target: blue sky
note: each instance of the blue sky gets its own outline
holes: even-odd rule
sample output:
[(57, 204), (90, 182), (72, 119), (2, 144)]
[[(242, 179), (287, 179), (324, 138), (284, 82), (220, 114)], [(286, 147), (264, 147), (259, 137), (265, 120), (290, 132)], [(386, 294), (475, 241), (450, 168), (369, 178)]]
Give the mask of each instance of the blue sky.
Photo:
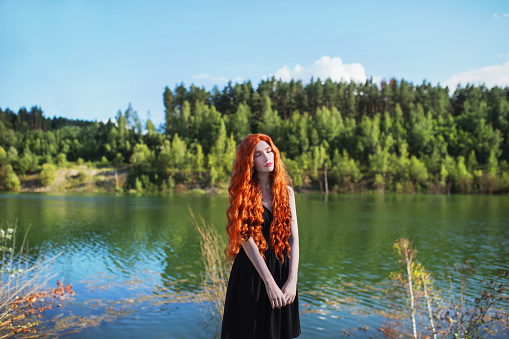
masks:
[(377, 82), (394, 77), (418, 84), (425, 80), (455, 87), (457, 83), (485, 83), (489, 86), (509, 86), (509, 1), (290, 1), (60, 1), (32, 1), (0, 0), (0, 106), (17, 112), (20, 107), (41, 106), (46, 117), (61, 116), (70, 118), (102, 121), (114, 117), (120, 108), (123, 112), (130, 102), (143, 120), (149, 115), (156, 125), (164, 121), (163, 91), (166, 85), (172, 89), (182, 81), (187, 87), (192, 84), (210, 89), (216, 84), (221, 88), (230, 80), (240, 82), (250, 80), (256, 86), (263, 77), (275, 75), (285, 80), (293, 78), (309, 82), (310, 76), (359, 81), (371, 77)]

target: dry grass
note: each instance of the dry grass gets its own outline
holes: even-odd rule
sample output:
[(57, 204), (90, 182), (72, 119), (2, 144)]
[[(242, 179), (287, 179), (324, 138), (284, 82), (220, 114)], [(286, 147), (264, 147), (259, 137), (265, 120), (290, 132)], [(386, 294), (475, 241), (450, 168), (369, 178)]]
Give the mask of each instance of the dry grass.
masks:
[(189, 208), (190, 217), (192, 222), (199, 234), (202, 259), (205, 266), (205, 275), (203, 283), (203, 300), (207, 302), (210, 306), (210, 310), (213, 315), (217, 315), (222, 319), (230, 266), (226, 260), (223, 251), (226, 246), (226, 241), (217, 232), (213, 225), (209, 224), (200, 216), (200, 222), (197, 221), (191, 209)]
[(28, 252), (26, 249), (26, 239), (28, 231), (25, 234), (21, 247), (16, 251), (16, 231), (17, 225), (8, 223), (0, 225), (0, 252), (1, 256), (0, 271), (1, 280), (0, 291), (0, 338), (7, 338), (21, 332), (36, 332), (35, 326), (39, 322), (31, 318), (39, 318), (41, 312), (48, 308), (40, 305), (41, 299), (48, 282), (52, 277), (49, 273), (48, 269), (54, 258), (50, 260), (41, 260), (34, 263), (29, 263)]

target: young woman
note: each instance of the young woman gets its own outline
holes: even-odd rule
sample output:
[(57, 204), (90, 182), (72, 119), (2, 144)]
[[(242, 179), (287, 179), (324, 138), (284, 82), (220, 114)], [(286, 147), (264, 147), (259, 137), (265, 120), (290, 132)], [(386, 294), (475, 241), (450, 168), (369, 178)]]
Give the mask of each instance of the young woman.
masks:
[(230, 259), (235, 258), (230, 275), (225, 303), (221, 338), (226, 339), (264, 338), (295, 338), (301, 334), (298, 310), (297, 279), (299, 256), (298, 229), (294, 195), (280, 157), (279, 151), (268, 136), (261, 134), (254, 134), (244, 138), (237, 151), (229, 192), (230, 205), (227, 210), (228, 223), (226, 228), (229, 238), (229, 243), (226, 252)]

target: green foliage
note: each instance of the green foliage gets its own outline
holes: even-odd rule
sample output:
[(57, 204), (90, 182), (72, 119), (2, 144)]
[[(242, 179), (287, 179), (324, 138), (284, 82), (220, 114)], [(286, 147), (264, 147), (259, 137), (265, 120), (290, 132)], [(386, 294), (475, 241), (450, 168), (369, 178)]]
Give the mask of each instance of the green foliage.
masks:
[(142, 182), (138, 177), (135, 180), (135, 188), (137, 192), (141, 192), (143, 191), (143, 187)]
[(124, 159), (121, 153), (117, 153), (115, 157), (112, 161), (112, 163), (113, 165), (118, 167), (123, 165), (124, 163)]
[(304, 180), (304, 170), (297, 160), (295, 161), (289, 158), (287, 158), (283, 156), (282, 158), (284, 165), (285, 163), (286, 170), (293, 182), (293, 187), (298, 190), (302, 187)]
[(56, 164), (60, 167), (65, 167), (67, 164), (67, 157), (65, 153), (59, 153), (56, 158)]
[(3, 164), (7, 162), (7, 153), (3, 147), (1, 145), (0, 148), (0, 164)]
[(336, 182), (340, 191), (345, 192), (355, 192), (355, 184), (361, 179), (361, 173), (358, 164), (351, 158), (345, 148), (341, 157), (337, 151), (335, 154), (332, 163), (332, 168), (330, 177)]
[(101, 166), (130, 166), (127, 187), (134, 188), (138, 177), (144, 190), (167, 189), (169, 174), (177, 184), (221, 185), (228, 181), (237, 145), (249, 133), (263, 132), (269, 135), (285, 156), (285, 161), (297, 187), (310, 184), (316, 188), (327, 170), (331, 191), (354, 192), (377, 189), (382, 192), (509, 193), (509, 171), (500, 164), (509, 160), (509, 112), (509, 88), (491, 88), (470, 86), (459, 88), (450, 97), (447, 89), (424, 82), (418, 85), (394, 79), (376, 85), (370, 80), (363, 84), (313, 80), (308, 85), (292, 81), (288, 83), (272, 78), (261, 81), (255, 89), (249, 81), (243, 84), (227, 84), (224, 89), (215, 88), (210, 92), (192, 85), (188, 89), (181, 83), (173, 89), (164, 88), (165, 125), (158, 131), (150, 119), (143, 123), (131, 104), (106, 123), (77, 121), (60, 118), (47, 119), (39, 107), (23, 108), (16, 113), (0, 109), (0, 164), (9, 164), (19, 176), (36, 171), (44, 163), (66, 166), (68, 160), (82, 166), (86, 161)]
[(109, 162), (107, 158), (105, 157), (107, 156), (103, 156), (100, 161), (99, 164), (99, 166), (103, 167), (107, 167), (109, 164)]
[(87, 177), (86, 173), (82, 170), (78, 171), (78, 172), (77, 176), (76, 176), (79, 183), (83, 183), (87, 181)]
[(40, 174), (40, 178), (43, 185), (44, 186), (49, 186), (56, 178), (57, 174), (57, 170), (55, 166), (55, 165), (46, 163), (42, 165), (42, 169)]
[(36, 156), (32, 153), (28, 147), (26, 147), (23, 156), (19, 159), (18, 164), (20, 173), (24, 175), (26, 173), (30, 171), (34, 171), (37, 170), (38, 164), (38, 160)]
[(10, 146), (7, 152), (7, 162), (11, 164), (13, 167), (17, 167), (19, 159), (18, 152), (18, 151), (14, 146)]
[(20, 181), (10, 164), (6, 164), (2, 166), (2, 172), (0, 178), (0, 186), (3, 186), (3, 188), (9, 191), (19, 191), (20, 189)]

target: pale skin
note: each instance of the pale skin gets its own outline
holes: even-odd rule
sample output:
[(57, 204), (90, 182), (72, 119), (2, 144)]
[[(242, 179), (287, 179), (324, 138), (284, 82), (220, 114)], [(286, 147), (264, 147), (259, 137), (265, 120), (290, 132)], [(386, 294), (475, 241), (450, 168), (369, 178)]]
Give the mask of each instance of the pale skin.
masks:
[[(299, 243), (297, 218), (294, 193), (292, 189), (288, 186), (290, 208), (292, 217), (291, 224), (291, 234), (289, 238), (289, 242), (291, 250), (291, 256), (288, 260), (290, 266), (288, 279), (280, 290), (260, 253), (257, 245), (251, 237), (247, 240), (242, 242), (244, 250), (258, 272), (265, 285), (266, 289), (272, 308), (279, 308), (293, 303), (297, 292), (297, 281), (299, 257)], [(262, 202), (268, 209), (272, 211), (272, 194), (269, 177), (274, 168), (274, 154), (269, 144), (264, 141), (260, 141), (255, 148), (254, 161), (255, 173), (260, 182), (262, 193)]]

